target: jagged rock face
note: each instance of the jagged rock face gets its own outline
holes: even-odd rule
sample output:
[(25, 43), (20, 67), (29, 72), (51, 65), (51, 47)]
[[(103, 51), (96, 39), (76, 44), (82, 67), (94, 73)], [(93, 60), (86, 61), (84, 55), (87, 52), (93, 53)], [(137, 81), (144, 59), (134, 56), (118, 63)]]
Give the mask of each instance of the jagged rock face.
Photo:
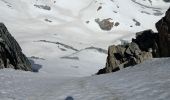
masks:
[(169, 57), (170, 55), (170, 8), (169, 8), (165, 15), (165, 17), (164, 17), (156, 23), (156, 27), (159, 33), (159, 41), (160, 55), (162, 57)]
[(119, 70), (119, 66), (122, 62), (123, 64), (124, 59), (122, 58), (124, 58), (124, 54), (125, 48), (121, 46), (117, 46), (114, 45), (110, 46), (109, 45), (108, 51), (108, 55), (106, 65), (106, 73), (107, 73)]
[(31, 64), (24, 54), (23, 54), (21, 49), (18, 43), (17, 42), (11, 35), (8, 31), (4, 24), (2, 23), (0, 23), (0, 66), (1, 70), (3, 68), (11, 68), (23, 70), (28, 71), (32, 71)]
[(151, 59), (154, 55), (154, 57), (158, 57), (159, 56), (159, 52), (157, 44), (157, 38), (158, 34), (154, 33), (150, 30), (147, 30), (142, 32), (136, 33), (136, 39), (132, 39), (132, 42), (128, 44), (124, 45), (120, 45), (114, 46), (116, 45), (109, 46), (108, 51), (108, 55), (106, 64), (105, 68), (101, 69), (97, 74), (100, 74), (114, 72), (126, 67), (133, 66), (137, 64), (141, 63), (146, 60)]

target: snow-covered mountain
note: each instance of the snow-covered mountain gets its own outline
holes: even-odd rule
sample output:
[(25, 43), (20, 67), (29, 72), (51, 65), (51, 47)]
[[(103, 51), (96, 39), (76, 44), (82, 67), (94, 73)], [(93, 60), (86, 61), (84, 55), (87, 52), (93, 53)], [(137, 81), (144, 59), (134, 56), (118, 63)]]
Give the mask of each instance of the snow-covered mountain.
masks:
[[(76, 100), (112, 100), (115, 93), (117, 97), (120, 95), (114, 92), (116, 88), (109, 90), (100, 88), (100, 86), (105, 84), (103, 82), (109, 82), (108, 85), (111, 84), (116, 85), (124, 81), (110, 82), (112, 76), (116, 75), (114, 80), (119, 77), (119, 73), (102, 76), (89, 77), (81, 79), (76, 77), (88, 76), (92, 75), (105, 66), (105, 64), (107, 53), (107, 47), (110, 45), (120, 43), (121, 40), (129, 40), (133, 37), (135, 32), (147, 29), (152, 29), (156, 32), (155, 24), (160, 18), (164, 16), (165, 11), (170, 7), (170, 3), (162, 0), (0, 0), (0, 22), (3, 22), (7, 27), (11, 34), (16, 38), (23, 50), (23, 51), (32, 62), (34, 66), (40, 68), (39, 73), (23, 72), (6, 69), (0, 71), (0, 82), (0, 99), (5, 100), (35, 100), (39, 99), (48, 100), (64, 100), (65, 96), (71, 96), (74, 94)], [(112, 23), (113, 21), (113, 28), (107, 31), (101, 29), (97, 20), (102, 21), (100, 20), (107, 19)], [(122, 86), (122, 90), (117, 93), (127, 90), (123, 93), (126, 97), (128, 85), (137, 85), (134, 80), (134, 83)], [(100, 79), (104, 79), (100, 85), (95, 88), (95, 85)], [(150, 82), (149, 78), (157, 78), (153, 77), (148, 77), (148, 81), (146, 80), (146, 85), (143, 87), (148, 86), (147, 82)], [(141, 92), (145, 93), (145, 88), (141, 87)], [(169, 96), (165, 90), (162, 95)], [(100, 98), (101, 91), (105, 91), (103, 95)], [(126, 82), (131, 80), (129, 76)], [(141, 77), (134, 76), (133, 79)], [(146, 68), (144, 63), (142, 68)], [(153, 96), (157, 93), (153, 91)], [(151, 97), (146, 96), (146, 100)], [(159, 70), (165, 70), (164, 66), (163, 68)], [(118, 89), (119, 90), (121, 87), (121, 83)], [(75, 83), (71, 81), (75, 79)], [(121, 100), (125, 100), (124, 96)], [(167, 99), (169, 97), (165, 97), (164, 100)], [(152, 98), (148, 100), (156, 100)], [(155, 68), (160, 68), (161, 65), (157, 67)], [(90, 92), (91, 89), (95, 91)], [(88, 98), (82, 98), (86, 96)], [(132, 96), (137, 94), (132, 94)], [(93, 92), (98, 91), (100, 92)]]

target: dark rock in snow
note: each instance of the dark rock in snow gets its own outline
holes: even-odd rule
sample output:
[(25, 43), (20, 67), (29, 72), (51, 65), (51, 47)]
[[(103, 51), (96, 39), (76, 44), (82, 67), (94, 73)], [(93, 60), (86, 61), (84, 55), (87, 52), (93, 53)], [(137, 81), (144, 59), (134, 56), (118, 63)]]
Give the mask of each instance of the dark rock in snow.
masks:
[(51, 7), (46, 5), (40, 5), (34, 4), (35, 7), (46, 10), (51, 10)]
[[(65, 50), (68, 49), (70, 49), (74, 51), (79, 51), (79, 50), (71, 46), (60, 42), (56, 42), (44, 40), (40, 40), (36, 42), (41, 42), (50, 43), (57, 44), (60, 49), (62, 49), (62, 51), (67, 51)], [(59, 46), (63, 46), (63, 47), (67, 49), (64, 50), (64, 49), (59, 47)]]
[(52, 21), (48, 19), (44, 19), (45, 21), (51, 23)]
[(164, 17), (156, 23), (156, 27), (159, 33), (159, 42), (160, 56), (163, 57), (169, 57), (170, 55), (170, 8), (169, 8), (165, 15), (165, 17)]
[(170, 2), (170, 0), (162, 0), (165, 2)]
[(102, 6), (99, 6), (97, 10), (98, 12), (101, 8), (102, 10)]
[(59, 58), (63, 59), (68, 59), (75, 60), (79, 60), (79, 57), (75, 57), (66, 56), (62, 57)]
[(118, 22), (116, 22), (114, 26), (119, 26), (120, 23)]
[(27, 71), (32, 71), (31, 65), (29, 61), (26, 56), (22, 53), (22, 50), (17, 42), (11, 35), (8, 31), (4, 24), (2, 23), (0, 23), (0, 66), (1, 70), (3, 68), (11, 68)]
[(141, 25), (140, 22), (135, 19), (132, 20), (134, 21), (136, 26), (140, 26)]
[(101, 53), (107, 54), (107, 50), (101, 48), (90, 46), (92, 47), (88, 47), (83, 50), (95, 50)]
[(86, 21), (86, 22), (88, 25), (90, 21)]
[(140, 32), (136, 33), (136, 39), (132, 39), (133, 42), (137, 43), (140, 49), (140, 50), (145, 51), (147, 52), (152, 51), (153, 57), (159, 57), (160, 55), (159, 54), (158, 39), (158, 34), (153, 32), (152, 30), (147, 30)]
[(114, 24), (114, 23), (109, 20), (113, 20), (110, 18), (106, 18), (108, 19), (104, 19), (100, 21), (100, 19), (95, 19), (95, 22), (98, 23), (101, 29), (106, 31), (110, 31), (112, 28)]

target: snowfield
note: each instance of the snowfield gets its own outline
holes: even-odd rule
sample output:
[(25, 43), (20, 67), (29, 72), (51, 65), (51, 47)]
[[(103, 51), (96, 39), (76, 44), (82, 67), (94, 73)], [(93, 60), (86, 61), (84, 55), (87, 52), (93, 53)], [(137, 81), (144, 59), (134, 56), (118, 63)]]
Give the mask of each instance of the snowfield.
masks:
[[(160, 59), (153, 59), (136, 66), (127, 68), (117, 72), (104, 75), (85, 77), (84, 78), (64, 76), (57, 76), (44, 73), (33, 73), (29, 72), (17, 71), (6, 69), (0, 70), (0, 94), (1, 100), (169, 100), (170, 96), (170, 72), (169, 74), (170, 69), (169, 64), (170, 66), (170, 58), (164, 58)], [(67, 99), (71, 97), (74, 99)]]
[[(97, 76), (93, 76), (97, 71), (105, 66), (107, 54), (107, 46), (114, 44), (118, 44), (122, 40), (130, 40), (135, 34), (135, 32), (141, 31), (147, 29), (152, 29), (156, 32), (155, 24), (160, 18), (164, 16), (165, 11), (169, 8), (170, 3), (166, 3), (161, 0), (0, 0), (0, 22), (3, 22), (11, 33), (19, 43), (24, 53), (30, 60), (34, 68), (39, 70), (38, 73), (15, 71), (11, 69), (6, 69), (0, 70), (0, 100), (72, 100), (71, 98), (75, 98), (73, 100), (169, 100), (170, 96), (169, 89), (170, 89), (169, 85), (169, 58), (165, 59), (154, 59), (150, 61), (132, 68), (129, 68), (112, 74)], [(95, 20), (98, 19), (102, 20), (110, 18), (113, 23), (118, 22), (119, 26), (115, 26), (109, 31), (103, 31)]]

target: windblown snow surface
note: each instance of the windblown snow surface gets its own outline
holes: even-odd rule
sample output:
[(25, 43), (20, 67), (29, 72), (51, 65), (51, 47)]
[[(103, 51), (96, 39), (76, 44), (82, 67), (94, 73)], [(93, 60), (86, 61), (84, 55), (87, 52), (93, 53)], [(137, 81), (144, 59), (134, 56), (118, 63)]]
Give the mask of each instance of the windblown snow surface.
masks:
[[(145, 63), (132, 68), (129, 68), (112, 74), (97, 76), (93, 76), (99, 69), (104, 67), (107, 55), (107, 47), (110, 45), (120, 43), (121, 40), (129, 40), (134, 36), (135, 32), (141, 31), (147, 29), (152, 29), (156, 32), (155, 23), (162, 17), (163, 17), (170, 4), (161, 0), (0, 0), (0, 22), (3, 22), (11, 33), (19, 43), (22, 48), (24, 53), (30, 60), (33, 66), (38, 72), (36, 73), (17, 71), (10, 69), (6, 69), (0, 70), (0, 99), (3, 100), (73, 100), (93, 100), (169, 100), (170, 96), (169, 75), (169, 58), (165, 59), (154, 59)], [(94, 20), (99, 18), (101, 20), (110, 18), (113, 23), (118, 22), (119, 26), (113, 26), (112, 30), (108, 31), (101, 30), (99, 26)]]
[(57, 76), (49, 74), (41, 73), (41, 74), (25, 72), (21, 71), (17, 71), (6, 69), (0, 71), (0, 94), (1, 100), (169, 100), (170, 96), (170, 72), (169, 74), (170, 69), (169, 64), (170, 66), (170, 58), (162, 59), (153, 59), (142, 64), (119, 71), (114, 73), (104, 75), (85, 77), (81, 78), (71, 77), (65, 77)]

